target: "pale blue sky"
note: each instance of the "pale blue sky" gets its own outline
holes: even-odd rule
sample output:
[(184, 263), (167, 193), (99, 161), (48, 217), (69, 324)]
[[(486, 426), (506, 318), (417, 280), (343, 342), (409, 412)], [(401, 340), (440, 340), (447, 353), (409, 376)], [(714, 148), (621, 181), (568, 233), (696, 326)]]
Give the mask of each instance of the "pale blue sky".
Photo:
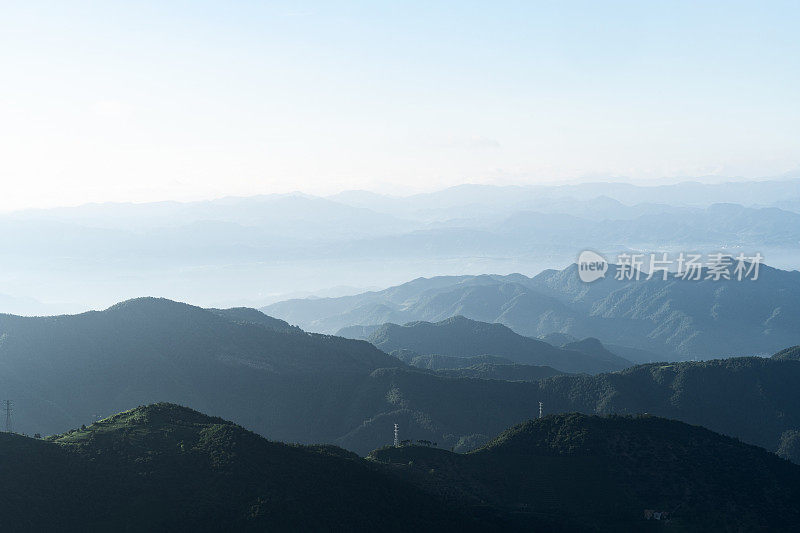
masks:
[(0, 209), (113, 200), (186, 199), (299, 190), (323, 194), (351, 188), (396, 192), (432, 189), (465, 182), (533, 183), (621, 176), (642, 180), (710, 175), (756, 177), (776, 175), (800, 168), (800, 51), (798, 2), (332, 2), (112, 2), (28, 2), (0, 2), (0, 176), (3, 188)]

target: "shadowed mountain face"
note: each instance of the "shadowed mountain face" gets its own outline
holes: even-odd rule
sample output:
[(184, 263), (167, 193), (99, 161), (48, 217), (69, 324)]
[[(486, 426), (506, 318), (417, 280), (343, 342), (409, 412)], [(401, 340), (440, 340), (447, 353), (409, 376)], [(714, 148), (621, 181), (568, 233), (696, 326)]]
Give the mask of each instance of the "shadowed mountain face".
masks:
[[(507, 427), (534, 416), (538, 411), (538, 402), (542, 400), (545, 413), (581, 412), (588, 414), (629, 414), (648, 413), (704, 426), (710, 429), (774, 451), (779, 448), (784, 432), (800, 429), (800, 398), (795, 391), (800, 380), (800, 362), (753, 358), (735, 358), (715, 361), (641, 365), (614, 373), (596, 375), (560, 375), (531, 382), (484, 379), (454, 379), (424, 372), (401, 369), (383, 369), (374, 372), (359, 385), (357, 404), (373, 413), (336, 442), (361, 454), (386, 443), (393, 423), (399, 422), (406, 438), (432, 440), (448, 448), (460, 439), (476, 435), (495, 435)], [(448, 371), (452, 375), (467, 375)]]
[(497, 356), (485, 355), (465, 357), (436, 354), (420, 355), (408, 350), (394, 350), (391, 354), (410, 365), (418, 368), (435, 371), (440, 375), (454, 377), (469, 377), (485, 379), (496, 379), (514, 381), (533, 381), (562, 374), (563, 373), (550, 367), (515, 363), (509, 359)]
[(0, 390), (16, 401), (14, 421), (17, 432), (50, 434), (91, 422), (97, 416), (155, 401), (177, 402), (217, 413), (271, 439), (308, 443), (331, 442), (362, 454), (390, 442), (394, 423), (399, 423), (406, 438), (431, 440), (449, 448), (462, 443), (476, 443), (536, 414), (541, 400), (547, 413), (574, 411), (589, 413), (649, 413), (699, 424), (775, 451), (784, 433), (800, 429), (800, 409), (795, 385), (800, 381), (800, 363), (792, 360), (750, 358), (694, 363), (644, 365), (609, 374), (556, 376), (534, 381), (542, 367), (517, 368), (495, 360), (488, 366), (438, 374), (431, 370), (412, 369), (368, 343), (289, 329), (281, 332), (258, 323), (258, 314), (244, 321), (238, 310), (234, 322), (212, 311), (165, 300), (141, 299), (125, 302), (107, 310), (72, 316), (32, 318), (0, 316)]
[(11, 434), (0, 434), (0, 486), (4, 497), (0, 503), (4, 531), (286, 531), (330, 529), (331, 525), (347, 530), (393, 529), (400, 520), (407, 527), (437, 530), (454, 523), (466, 529), (477, 528), (480, 523), (401, 480), (387, 476), (353, 454), (332, 446), (294, 446), (270, 441), (229, 422), (174, 405), (156, 404), (117, 414), (89, 426), (42, 441)]
[(464, 455), (418, 446), (379, 449), (369, 456), (374, 460), (386, 464), (389, 471), (438, 495), (455, 495), (464, 500), (496, 506), (515, 518), (517, 526), (524, 527), (526, 520), (561, 519), (580, 530), (629, 531), (646, 529), (645, 517), (657, 512), (670, 528), (683, 531), (793, 529), (800, 514), (795, 502), (800, 495), (800, 468), (762, 450), (698, 427), (654, 417), (602, 417), (568, 414), (530, 421), (509, 429), (480, 449)]
[[(415, 352), (407, 350), (397, 350), (390, 353), (410, 365), (419, 368), (434, 370), (459, 369), (476, 365), (484, 364), (499, 365), (510, 365), (514, 362), (504, 357), (486, 355), (465, 357), (436, 354), (426, 355), (420, 355)], [(554, 376), (561, 372), (552, 370)], [(518, 365), (521, 366), (530, 366), (528, 365)]]
[(773, 269), (762, 265), (758, 280), (731, 281), (685, 281), (674, 278), (633, 281), (614, 280), (615, 268), (613, 264), (605, 278), (590, 284), (580, 282), (574, 265), (561, 271), (549, 270), (531, 278), (520, 275), (443, 277), (417, 280), (381, 291), (339, 298), (311, 300), (287, 300), (264, 308), (265, 312), (314, 331), (336, 332), (356, 337), (371, 334), (370, 327), (388, 322), (439, 321), (458, 315), (475, 320), (505, 324), (519, 334), (533, 337), (559, 333), (578, 338), (595, 337), (607, 345), (617, 345), (630, 348), (626, 355), (642, 354), (640, 362), (656, 359), (704, 358), (755, 353), (770, 353), (800, 341), (800, 272)]
[(123, 302), (104, 311), (68, 316), (32, 318), (0, 315), (0, 390), (17, 401), (16, 430), (31, 433), (54, 433), (92, 420), (98, 415), (156, 401), (171, 401), (218, 412), (264, 434), (295, 440), (310, 439), (314, 430), (319, 440), (332, 439), (340, 433), (323, 424), (314, 429), (311, 422), (297, 421), (304, 405), (322, 404), (331, 387), (342, 387), (378, 368), (403, 364), (365, 342), (307, 333), (252, 310), (208, 310), (163, 299), (144, 298)]
[(518, 335), (506, 326), (475, 321), (460, 315), (437, 323), (415, 322), (401, 326), (394, 324), (385, 324), (374, 331), (367, 340), (384, 351), (408, 350), (421, 354), (437, 354), (466, 357), (484, 355), (500, 356), (520, 364), (548, 366), (564, 372), (581, 373), (595, 373), (620, 370), (633, 364), (610, 353), (598, 342), (575, 343), (577, 349), (561, 349), (539, 340)]
[(441, 369), (436, 372), (443, 376), (500, 380), (515, 381), (537, 381), (541, 379), (561, 374), (559, 372), (547, 366), (537, 366), (518, 364), (480, 363), (451, 369)]

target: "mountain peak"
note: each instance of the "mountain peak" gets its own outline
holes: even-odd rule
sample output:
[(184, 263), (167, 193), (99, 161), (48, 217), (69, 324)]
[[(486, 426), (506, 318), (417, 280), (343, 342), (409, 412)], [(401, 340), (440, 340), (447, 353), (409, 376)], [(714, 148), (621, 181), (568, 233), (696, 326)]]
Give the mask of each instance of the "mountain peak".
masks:
[(553, 455), (594, 455), (613, 454), (617, 448), (636, 446), (655, 439), (672, 440), (674, 444), (692, 448), (696, 446), (696, 441), (707, 440), (720, 441), (730, 439), (699, 426), (693, 426), (682, 422), (647, 415), (631, 416), (610, 415), (606, 416), (567, 413), (547, 416), (541, 419), (533, 419), (509, 429), (473, 453), (498, 453)]
[(164, 423), (187, 424), (206, 424), (229, 423), (221, 418), (207, 415), (188, 407), (166, 402), (160, 402), (152, 404), (143, 405), (111, 416), (100, 421), (102, 423), (124, 423), (132, 425), (150, 424), (159, 422)]
[(117, 303), (106, 309), (106, 311), (116, 312), (119, 311), (140, 311), (163, 310), (169, 309), (174, 310), (202, 310), (202, 308), (185, 303), (176, 301), (161, 297), (137, 297)]
[(441, 321), (434, 323), (438, 326), (455, 325), (461, 324), (466, 325), (471, 325), (478, 324), (479, 322), (468, 318), (462, 315), (455, 315)]
[(63, 434), (55, 436), (54, 440), (64, 443), (76, 443), (92, 437), (91, 435), (101, 433), (107, 434), (111, 433), (135, 431), (139, 428), (146, 427), (148, 431), (168, 427), (172, 428), (194, 426), (221, 424), (233, 424), (221, 418), (207, 415), (187, 407), (167, 402), (158, 402), (153, 404), (143, 405), (107, 417), (79, 430), (73, 430)]

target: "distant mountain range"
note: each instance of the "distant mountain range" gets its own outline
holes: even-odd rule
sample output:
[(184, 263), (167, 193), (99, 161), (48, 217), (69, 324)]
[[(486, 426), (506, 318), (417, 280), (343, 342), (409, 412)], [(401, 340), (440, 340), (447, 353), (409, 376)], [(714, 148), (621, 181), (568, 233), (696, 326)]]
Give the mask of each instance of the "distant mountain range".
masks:
[(561, 270), (547, 270), (532, 278), (519, 274), (422, 278), (381, 291), (337, 298), (288, 300), (265, 307), (264, 312), (311, 330), (364, 338), (374, 333), (371, 327), (389, 322), (403, 324), (414, 321), (440, 321), (460, 314), (474, 320), (504, 324), (519, 334), (534, 337), (565, 333), (571, 338), (595, 337), (618, 352), (637, 361), (701, 358), (774, 352), (800, 341), (800, 272), (778, 270), (762, 264), (758, 280), (687, 281), (670, 276), (666, 281), (657, 276), (649, 280), (621, 281), (614, 279), (616, 266), (612, 264), (605, 278), (593, 283), (580, 282), (575, 265)]
[(421, 276), (522, 272), (528, 274), (569, 264), (586, 247), (613, 254), (624, 250), (762, 252), (772, 266), (794, 269), (800, 259), (800, 178), (791, 179), (709, 185), (690, 183), (654, 187), (615, 183), (600, 183), (558, 187), (507, 187), (468, 185), (398, 199), (357, 190), (323, 198), (298, 193), (180, 203), (94, 204), (65, 208), (20, 211), (0, 215), (0, 257), (9, 282), (0, 286), (0, 311), (28, 314), (46, 314), (102, 308), (133, 295), (154, 293), (215, 307), (245, 304), (259, 306), (276, 301), (283, 294), (329, 294), (334, 287), (384, 287)]
[[(645, 185), (608, 181), (556, 186), (498, 186), (474, 184), (465, 184), (438, 191), (402, 197), (394, 197), (362, 191), (348, 191), (330, 196), (331, 200), (355, 207), (367, 208), (408, 218), (436, 215), (440, 218), (455, 218), (486, 209), (496, 213), (525, 210), (546, 210), (571, 214), (586, 213), (586, 202), (613, 208), (638, 205), (692, 207), (703, 208), (715, 203), (736, 203), (748, 206), (773, 206), (780, 204), (797, 210), (800, 197), (800, 176), (795, 175), (772, 180), (707, 183), (692, 181), (663, 185)], [(605, 213), (601, 218), (616, 218)], [(593, 216), (600, 214), (594, 210)]]
[(792, 530), (800, 516), (796, 503), (800, 493), (800, 467), (763, 450), (701, 428), (654, 417), (602, 417), (573, 414), (550, 416), (511, 427), (473, 453), (457, 454), (435, 447), (430, 441), (376, 449), (365, 460), (336, 446), (302, 446), (271, 442), (231, 422), (172, 404), (159, 403), (129, 410), (42, 440), (6, 433), (0, 434), (0, 506), (4, 531), (296, 531), (301, 530), (396, 531), (421, 530), (496, 531), (649, 530), (661, 524), (677, 530)]

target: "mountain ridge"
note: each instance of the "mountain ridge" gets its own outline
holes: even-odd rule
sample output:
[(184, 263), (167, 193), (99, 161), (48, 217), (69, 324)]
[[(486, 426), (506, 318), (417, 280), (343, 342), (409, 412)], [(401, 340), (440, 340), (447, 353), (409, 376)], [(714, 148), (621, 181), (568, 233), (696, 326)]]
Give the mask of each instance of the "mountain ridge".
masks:
[(516, 363), (551, 367), (564, 372), (580, 372), (595, 373), (619, 370), (633, 364), (605, 350), (599, 342), (579, 344), (579, 350), (557, 348), (545, 342), (516, 334), (509, 328), (501, 324), (480, 322), (457, 315), (436, 323), (421, 321), (411, 322), (401, 326), (389, 323), (378, 327), (366, 340), (387, 352), (403, 349), (422, 354), (438, 354), (464, 357), (486, 355), (492, 355), (504, 357)]
[[(340, 299), (283, 301), (263, 308), (266, 313), (291, 321), (307, 329), (361, 335), (374, 326), (389, 322), (399, 324), (417, 321), (436, 322), (457, 315), (484, 322), (502, 323), (523, 336), (538, 337), (558, 333), (580, 338), (595, 337), (604, 344), (624, 347), (626, 353), (648, 358), (635, 362), (643, 362), (661, 356), (674, 359), (709, 358), (760, 353), (768, 354), (800, 342), (800, 303), (800, 272), (778, 270), (762, 264), (758, 281), (687, 281), (674, 278), (633, 281), (614, 280), (615, 265), (611, 265), (606, 277), (593, 283), (581, 283), (574, 264), (562, 270), (546, 270), (531, 278), (518, 274), (507, 276), (462, 276), (436, 277)], [(737, 302), (751, 302), (743, 309)]]

